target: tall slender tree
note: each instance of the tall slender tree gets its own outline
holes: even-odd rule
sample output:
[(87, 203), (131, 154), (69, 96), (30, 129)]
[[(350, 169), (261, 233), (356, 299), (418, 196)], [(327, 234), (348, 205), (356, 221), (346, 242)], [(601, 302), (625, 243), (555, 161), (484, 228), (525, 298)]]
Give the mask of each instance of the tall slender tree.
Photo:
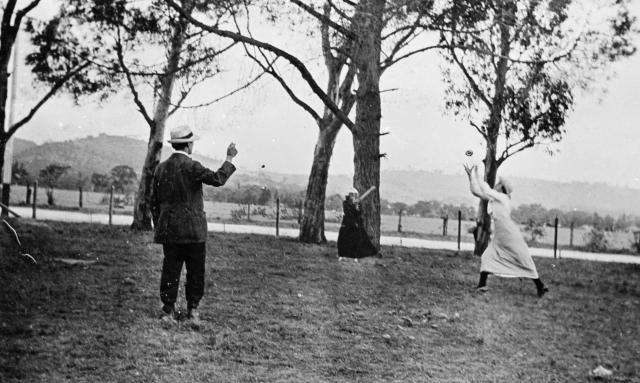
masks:
[[(86, 73), (91, 70), (92, 64), (87, 58), (92, 52), (77, 46), (78, 40), (73, 38), (69, 42), (70, 47), (75, 45), (74, 53), (67, 49), (63, 50), (53, 50), (49, 48), (53, 41), (53, 36), (49, 33), (38, 35), (33, 34), (32, 20), (29, 15), (39, 6), (41, 0), (32, 0), (22, 7), (18, 7), (17, 0), (9, 0), (4, 3), (0, 28), (0, 169), (4, 164), (4, 158), (7, 142), (18, 130), (27, 124), (46, 102), (50, 100), (61, 89), (66, 88), (76, 94), (85, 94), (98, 91), (104, 85)], [(7, 121), (7, 104), (9, 93), (9, 79), (12, 74), (9, 67), (14, 51), (14, 47), (20, 30), (24, 28), (28, 33), (32, 33), (33, 52), (27, 56), (27, 63), (32, 66), (33, 73), (42, 86), (43, 92), (24, 116)], [(52, 54), (51, 61), (43, 62), (33, 59), (48, 53)], [(5, 189), (3, 196), (3, 202), (7, 205), (9, 196)], [(21, 64), (23, 57), (13, 57)]]
[[(441, 51), (449, 64), (444, 72), (448, 86), (446, 106), (454, 114), (467, 121), (483, 138), (486, 148), (484, 156), (484, 180), (490, 185), (494, 185), (499, 167), (514, 154), (533, 147), (560, 141), (565, 133), (565, 121), (573, 107), (576, 91), (598, 87), (611, 71), (610, 63), (635, 52), (630, 37), (634, 20), (629, 14), (624, 1), (616, 0), (595, 4), (572, 1), (540, 1), (491, 0), (483, 2), (458, 1), (451, 4), (450, 28), (441, 32), (442, 41), (449, 49)], [(480, 255), (488, 245), (490, 224), (486, 201), (480, 201), (475, 253)]]
[[(236, 43), (220, 45), (218, 39), (205, 32), (194, 30), (186, 18), (195, 10), (207, 11), (219, 21), (234, 12), (233, 1), (224, 2), (224, 8), (216, 3), (205, 3), (194, 0), (184, 0), (183, 16), (166, 5), (164, 1), (132, 2), (125, 0), (70, 0), (61, 6), (59, 19), (65, 21), (64, 29), (58, 24), (46, 25), (62, 37), (67, 30), (83, 31), (85, 45), (103, 47), (100, 55), (90, 56), (91, 62), (100, 68), (102, 78), (109, 78), (112, 92), (125, 86), (130, 90), (133, 102), (149, 128), (147, 150), (140, 175), (140, 181), (135, 199), (132, 230), (151, 230), (150, 199), (150, 186), (154, 170), (160, 160), (167, 120), (185, 105), (185, 101), (195, 86), (210, 79), (219, 73), (218, 56), (232, 48)], [(207, 103), (189, 107), (204, 107), (226, 96), (222, 96)], [(68, 38), (59, 38), (58, 43), (63, 46), (68, 43)]]
[[(290, 0), (285, 3), (294, 5), (321, 24), (330, 35), (346, 43), (329, 47), (330, 52), (347, 58), (344, 64), (345, 80), (349, 72), (353, 74), (358, 87), (354, 96), (356, 109), (354, 122), (349, 117), (349, 112), (338, 104), (344, 101), (331, 96), (331, 85), (323, 89), (317, 82), (316, 78), (301, 59), (275, 42), (264, 41), (240, 30), (225, 29), (206, 20), (206, 14), (189, 15), (190, 21), (199, 28), (256, 48), (266, 54), (283, 59), (296, 69), (325, 107), (324, 115), (340, 121), (352, 132), (354, 145), (354, 187), (364, 190), (371, 186), (377, 187), (371, 197), (364, 201), (363, 214), (366, 229), (375, 244), (379, 244), (380, 228), (380, 205), (379, 201), (380, 169), (380, 160), (385, 154), (380, 153), (380, 128), (381, 108), (379, 84), (381, 75), (392, 65), (416, 54), (439, 47), (438, 43), (419, 46), (410, 44), (418, 35), (424, 32), (424, 26), (438, 21), (441, 16), (431, 2), (412, 0), (369, 0), (338, 2), (331, 0), (324, 2), (318, 6), (299, 0)], [(323, 174), (326, 161), (330, 156), (329, 147), (333, 148), (336, 136), (327, 135), (319, 139), (315, 149), (322, 155), (315, 157), (310, 176), (300, 239), (306, 242), (320, 242), (324, 240), (324, 200), (317, 199), (326, 191), (326, 178), (317, 175)], [(280, 82), (291, 96), (301, 99), (293, 91), (291, 86), (280, 77)], [(165, 0), (177, 10), (181, 10), (181, 5), (173, 0)], [(338, 85), (337, 89), (346, 89)]]

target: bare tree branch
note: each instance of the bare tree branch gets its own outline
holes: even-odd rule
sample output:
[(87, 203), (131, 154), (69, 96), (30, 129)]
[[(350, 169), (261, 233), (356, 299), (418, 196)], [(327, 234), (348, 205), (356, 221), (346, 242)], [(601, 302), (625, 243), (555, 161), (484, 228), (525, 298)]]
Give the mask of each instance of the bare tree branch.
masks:
[(284, 79), (280, 76), (274, 68), (275, 61), (272, 65), (266, 65), (257, 57), (250, 52), (245, 44), (246, 54), (251, 58), (267, 73), (268, 73), (279, 82), (282, 87), (293, 101), (302, 108), (318, 123), (320, 122), (321, 118), (317, 112), (308, 104), (298, 97), (292, 89), (288, 85)]
[(22, 21), (22, 18), (31, 11), (39, 4), (41, 0), (32, 0), (29, 4), (22, 9), (16, 12), (14, 22), (14, 27), (18, 28)]
[(457, 56), (454, 49), (450, 50), (452, 57), (467, 79), (473, 90), (477, 95), (487, 106), (490, 110), (492, 108), (492, 104), (488, 97), (484, 93), (479, 87), (479, 86), (475, 80), (468, 71), (466, 67)]
[(336, 13), (341, 17), (347, 20), (348, 20), (352, 19), (343, 11), (331, 0), (327, 0), (327, 2)]
[[(184, 109), (193, 109), (197, 108), (206, 107), (229, 97), (247, 88), (252, 85), (256, 82), (263, 76), (268, 72), (264, 71), (243, 85), (223, 95), (205, 103), (195, 105), (183, 106), (178, 105), (174, 105), (177, 110), (177, 108)], [(274, 64), (275, 60), (269, 64), (270, 65)]]
[(476, 124), (472, 121), (469, 121), (470, 125), (476, 129), (484, 138), (487, 138), (487, 134), (484, 129), (483, 129)]
[(531, 140), (524, 139), (510, 146), (511, 148), (515, 147), (519, 144), (524, 144), (511, 153), (508, 148), (503, 151), (500, 157), (497, 161), (497, 165), (499, 166), (510, 157), (528, 148), (534, 147), (537, 143)]
[(447, 45), (443, 45), (439, 44), (438, 45), (428, 46), (417, 49), (402, 55), (394, 59), (390, 60), (391, 56), (382, 63), (381, 68), (383, 71), (400, 61), (408, 58), (412, 56), (429, 50), (438, 49), (451, 48)]
[(312, 7), (302, 1), (298, 0), (289, 0), (293, 3), (317, 19), (323, 24), (325, 24), (344, 35), (347, 38), (352, 39), (356, 38), (353, 32), (349, 30), (338, 24), (325, 15), (318, 12)]
[(382, 68), (389, 67), (394, 60), (395, 55), (405, 46), (405, 44), (415, 32), (418, 28), (422, 17), (422, 13), (420, 13), (410, 27), (407, 33), (402, 36), (396, 43), (392, 49), (392, 50), (388, 56), (381, 65)]
[(64, 77), (60, 78), (38, 102), (29, 112), (26, 116), (11, 126), (9, 130), (3, 135), (6, 137), (11, 137), (18, 129), (31, 120), (31, 119), (36, 113), (49, 99), (55, 95), (60, 88), (62, 88), (67, 81), (91, 65), (91, 62), (85, 61), (69, 71)]
[(332, 112), (338, 116), (343, 121), (346, 126), (352, 128), (355, 124), (340, 109), (321, 88), (317, 83), (305, 65), (295, 56), (283, 50), (268, 43), (234, 32), (220, 29), (216, 26), (207, 25), (190, 15), (186, 14), (182, 8), (173, 0), (166, 0), (168, 4), (179, 12), (194, 25), (205, 30), (210, 31), (220, 36), (228, 38), (260, 48), (273, 53), (287, 60), (290, 64), (294, 66), (313, 91)]
[(118, 40), (116, 43), (116, 51), (120, 66), (124, 73), (127, 80), (128, 85), (132, 93), (135, 103), (143, 117), (149, 126), (153, 126), (154, 120), (149, 114), (146, 108), (142, 102), (140, 98), (131, 74), (128, 69), (124, 61), (123, 48), (121, 42), (120, 35), (120, 31), (118, 27)]

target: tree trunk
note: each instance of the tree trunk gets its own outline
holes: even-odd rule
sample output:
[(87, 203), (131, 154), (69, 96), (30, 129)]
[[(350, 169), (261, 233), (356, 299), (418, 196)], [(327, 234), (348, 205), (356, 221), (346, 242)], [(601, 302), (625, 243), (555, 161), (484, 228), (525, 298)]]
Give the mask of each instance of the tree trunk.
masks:
[(323, 243), (327, 241), (324, 232), (325, 208), (326, 188), (330, 163), (336, 137), (341, 125), (341, 122), (335, 123), (335, 122), (325, 127), (320, 126), (319, 134), (315, 148), (313, 162), (305, 196), (304, 209), (304, 213), (301, 222), (299, 240), (305, 243)]
[(160, 78), (160, 92), (155, 109), (150, 129), (147, 154), (143, 166), (139, 185), (134, 204), (133, 222), (131, 226), (132, 230), (152, 230), (152, 220), (150, 206), (151, 198), (151, 188), (154, 170), (161, 160), (162, 146), (166, 122), (169, 116), (169, 112), (175, 80), (177, 75), (176, 71), (179, 67), (181, 55), (188, 24), (185, 18), (181, 17), (179, 22), (175, 24), (170, 46), (167, 53), (167, 65), (164, 71), (165, 75)]
[(380, 178), (380, 153), (379, 149), (380, 135), (381, 103), (380, 99), (379, 84), (381, 73), (380, 63), (381, 43), (381, 37), (385, 0), (369, 0), (360, 2), (361, 11), (354, 22), (356, 26), (356, 40), (357, 47), (354, 59), (357, 69), (358, 89), (356, 93), (356, 119), (353, 134), (354, 156), (354, 185), (361, 193), (373, 186), (377, 187), (370, 195), (362, 201), (362, 215), (365, 228), (374, 245), (379, 248), (380, 236), (380, 196), (379, 192)]
[(150, 211), (151, 197), (150, 193), (152, 185), (153, 175), (156, 167), (159, 163), (161, 158), (162, 142), (164, 131), (164, 125), (161, 130), (151, 126), (147, 152), (141, 174), (141, 178), (134, 202), (133, 221), (131, 228), (134, 230), (152, 230), (152, 219)]
[[(488, 213), (488, 202), (484, 200), (480, 200), (478, 211), (477, 224), (477, 230), (475, 240), (474, 254), (480, 257), (486, 248), (487, 248), (490, 237), (491, 227), (491, 218)], [(496, 157), (496, 144), (487, 142), (487, 146), (486, 155), (484, 161), (485, 168), (484, 179), (492, 188), (494, 186), (498, 168)]]
[[(487, 148), (484, 163), (485, 167), (484, 180), (488, 183), (490, 187), (494, 186), (499, 165), (496, 158), (498, 138), (502, 121), (502, 113), (505, 103), (505, 90), (506, 78), (509, 67), (509, 63), (508, 59), (510, 51), (510, 31), (508, 26), (504, 22), (500, 24), (500, 56), (496, 68), (496, 77), (494, 83), (494, 90), (487, 128), (487, 134), (485, 138)], [(479, 207), (477, 232), (475, 240), (474, 254), (480, 256), (487, 247), (490, 238), (491, 220), (487, 210), (488, 206), (488, 201), (481, 201)], [(499, 3), (501, 7), (506, 7), (506, 3)]]
[[(300, 226), (299, 241), (307, 243), (326, 243), (324, 229), (326, 188), (330, 163), (336, 137), (343, 123), (339, 118), (332, 113), (329, 107), (325, 105), (323, 118), (317, 120), (319, 133), (314, 152), (314, 156), (305, 197), (303, 213), (299, 220)], [(343, 45), (336, 57), (331, 51), (331, 40), (328, 25), (321, 23), (322, 48), (325, 63), (328, 73), (327, 89), (326, 93), (345, 115), (349, 115), (355, 101), (354, 95), (351, 90), (356, 70), (351, 62), (344, 77), (341, 81), (341, 73), (348, 61), (346, 54), (350, 49), (351, 43)], [(326, 1), (323, 8), (325, 15), (329, 16), (331, 11), (331, 3)]]

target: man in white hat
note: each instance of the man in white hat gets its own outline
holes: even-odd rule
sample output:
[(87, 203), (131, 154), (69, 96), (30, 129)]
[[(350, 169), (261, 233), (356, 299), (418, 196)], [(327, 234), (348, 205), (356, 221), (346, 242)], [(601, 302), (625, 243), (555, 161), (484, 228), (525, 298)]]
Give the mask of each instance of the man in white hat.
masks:
[(207, 223), (203, 207), (203, 184), (222, 187), (235, 170), (232, 160), (237, 154), (234, 142), (228, 146), (226, 160), (217, 171), (212, 171), (191, 158), (194, 142), (199, 139), (186, 124), (172, 128), (170, 132), (170, 142), (175, 152), (166, 160), (158, 165), (155, 169), (151, 193), (151, 208), (154, 225), (154, 242), (163, 244), (164, 257), (161, 278), (160, 297), (163, 304), (162, 319), (167, 320), (174, 318), (180, 273), (184, 262), (187, 270), (185, 290), (188, 311), (187, 315), (195, 325), (199, 325), (198, 305), (204, 293), (204, 283), (207, 227)]

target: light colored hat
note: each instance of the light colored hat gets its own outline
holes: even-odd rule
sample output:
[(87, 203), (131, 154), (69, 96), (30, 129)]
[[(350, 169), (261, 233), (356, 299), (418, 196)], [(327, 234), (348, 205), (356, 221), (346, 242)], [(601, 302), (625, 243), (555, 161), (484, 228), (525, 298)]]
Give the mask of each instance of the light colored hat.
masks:
[(199, 139), (200, 137), (194, 134), (191, 129), (188, 125), (180, 125), (171, 129), (170, 134), (170, 138), (167, 143), (186, 143), (193, 142)]
[(498, 183), (504, 188), (507, 194), (511, 195), (513, 191), (513, 187), (511, 182), (507, 179), (501, 176), (498, 179)]
[(358, 195), (359, 193), (357, 189), (352, 187), (348, 192), (348, 194), (354, 194)]

